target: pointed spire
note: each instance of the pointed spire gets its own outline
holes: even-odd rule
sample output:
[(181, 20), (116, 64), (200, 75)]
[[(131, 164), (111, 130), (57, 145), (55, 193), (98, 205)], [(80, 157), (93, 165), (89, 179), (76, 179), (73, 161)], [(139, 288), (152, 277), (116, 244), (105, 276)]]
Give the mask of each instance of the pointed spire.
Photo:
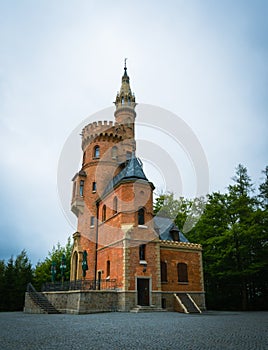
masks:
[(120, 92), (117, 93), (115, 104), (117, 109), (121, 107), (127, 107), (125, 106), (131, 107), (134, 109), (136, 105), (135, 101), (135, 97), (134, 93), (132, 93), (129, 82), (129, 77), (127, 73), (127, 67), (126, 63), (127, 59), (126, 57), (124, 60), (124, 73), (122, 77)]

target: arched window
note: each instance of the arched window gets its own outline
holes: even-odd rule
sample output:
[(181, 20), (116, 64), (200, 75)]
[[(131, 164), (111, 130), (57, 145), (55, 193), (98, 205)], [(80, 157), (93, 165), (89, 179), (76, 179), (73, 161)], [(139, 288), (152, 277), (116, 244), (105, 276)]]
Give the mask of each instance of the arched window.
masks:
[(100, 156), (100, 147), (99, 146), (95, 146), (94, 148), (93, 157), (95, 158), (99, 158)]
[(110, 277), (110, 260), (107, 260), (106, 267), (106, 278)]
[(102, 212), (102, 221), (105, 221), (106, 219), (106, 205), (103, 205)]
[(79, 192), (81, 197), (83, 197), (84, 189), (84, 180), (80, 180), (80, 187)]
[(161, 282), (167, 282), (167, 263), (165, 261), (161, 261)]
[(186, 263), (178, 263), (177, 265), (178, 281), (179, 282), (188, 282), (188, 268)]
[(138, 225), (144, 225), (145, 221), (145, 210), (144, 208), (140, 208), (138, 211)]
[(116, 214), (118, 211), (118, 198), (116, 197), (114, 197), (113, 202), (113, 214)]
[(92, 192), (96, 192), (97, 188), (96, 182), (93, 182), (92, 185)]
[(116, 159), (118, 154), (118, 150), (116, 146), (112, 147), (112, 158), (115, 159)]

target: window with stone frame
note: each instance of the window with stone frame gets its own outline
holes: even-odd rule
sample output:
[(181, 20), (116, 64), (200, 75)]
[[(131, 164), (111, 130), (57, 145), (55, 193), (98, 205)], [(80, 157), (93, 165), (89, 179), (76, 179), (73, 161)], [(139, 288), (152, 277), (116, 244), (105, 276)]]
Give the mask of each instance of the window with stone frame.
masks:
[(83, 197), (84, 191), (84, 180), (80, 180), (80, 185), (79, 192), (81, 197)]
[(97, 145), (94, 147), (93, 158), (99, 158), (100, 156), (100, 147)]
[(107, 260), (106, 265), (106, 278), (110, 277), (110, 260)]
[(140, 208), (138, 211), (138, 225), (144, 225), (145, 223), (145, 210), (144, 208)]
[(103, 205), (102, 212), (102, 221), (105, 221), (106, 219), (106, 205)]
[(178, 281), (178, 282), (182, 282), (187, 283), (188, 281), (188, 267), (186, 263), (178, 263), (177, 265)]
[(118, 198), (115, 196), (113, 200), (113, 214), (116, 214), (118, 211)]
[(169, 281), (167, 279), (167, 262), (165, 261), (161, 261), (161, 282), (165, 282)]
[(146, 246), (147, 245), (143, 244), (139, 246), (139, 257), (140, 261), (144, 261), (146, 260), (145, 256), (146, 257), (145, 255), (146, 251)]

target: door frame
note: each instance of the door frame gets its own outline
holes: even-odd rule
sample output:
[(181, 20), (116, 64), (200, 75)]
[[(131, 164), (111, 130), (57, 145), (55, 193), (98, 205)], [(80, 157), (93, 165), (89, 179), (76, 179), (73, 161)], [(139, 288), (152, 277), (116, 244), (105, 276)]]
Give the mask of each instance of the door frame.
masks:
[(135, 287), (136, 295), (135, 302), (137, 306), (138, 304), (138, 279), (145, 279), (149, 280), (149, 306), (153, 305), (152, 304), (152, 277), (148, 276), (135, 276)]

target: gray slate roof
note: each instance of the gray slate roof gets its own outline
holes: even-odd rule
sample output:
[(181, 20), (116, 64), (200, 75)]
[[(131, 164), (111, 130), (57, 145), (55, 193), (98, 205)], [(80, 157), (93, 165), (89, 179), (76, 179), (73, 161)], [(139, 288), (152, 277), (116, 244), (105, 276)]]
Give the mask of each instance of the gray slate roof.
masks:
[(180, 232), (178, 228), (170, 218), (155, 216), (154, 219), (155, 228), (159, 230), (159, 235), (161, 240), (166, 240), (173, 241), (172, 234), (171, 236), (171, 231), (178, 231), (179, 233), (180, 242), (184, 242), (189, 243), (188, 239), (184, 236), (182, 232)]
[(132, 157), (130, 160), (126, 161), (126, 165), (119, 174), (114, 177), (108, 184), (104, 191), (103, 195), (107, 194), (107, 193), (119, 184), (122, 180), (129, 179), (141, 179), (147, 181), (149, 181), (148, 180), (143, 171), (142, 167), (142, 163), (139, 159), (134, 156), (136, 155), (132, 155)]

